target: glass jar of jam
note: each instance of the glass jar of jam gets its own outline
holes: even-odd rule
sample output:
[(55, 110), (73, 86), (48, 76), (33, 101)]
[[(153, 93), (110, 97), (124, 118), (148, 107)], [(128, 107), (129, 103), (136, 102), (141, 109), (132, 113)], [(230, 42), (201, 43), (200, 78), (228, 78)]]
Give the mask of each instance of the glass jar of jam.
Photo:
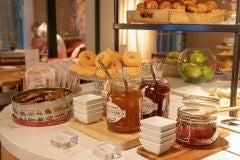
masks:
[(113, 131), (120, 132), (134, 132), (139, 130), (141, 117), (141, 106), (140, 104), (142, 100), (142, 97), (139, 86), (139, 83), (133, 82), (128, 82), (127, 86), (124, 85), (123, 81), (113, 81), (110, 88), (110, 92), (108, 93), (107, 110), (107, 120), (108, 128)]
[[(140, 89), (141, 87), (141, 92), (143, 96), (142, 107), (142, 113), (143, 119), (148, 118), (154, 116), (168, 117), (169, 113), (170, 90), (167, 79), (164, 78), (160, 75), (156, 74), (156, 81), (153, 77), (151, 73), (151, 63), (146, 63), (141, 66), (142, 74), (142, 79)], [(156, 69), (161, 70), (161, 68), (156, 67)]]
[(177, 142), (183, 143), (186, 144), (193, 146), (203, 146), (212, 144), (217, 138), (218, 137), (217, 124), (216, 119), (217, 121), (217, 115), (213, 114), (203, 114), (198, 110), (202, 107), (189, 107), (183, 106), (178, 109), (177, 126), (176, 134), (177, 136)]

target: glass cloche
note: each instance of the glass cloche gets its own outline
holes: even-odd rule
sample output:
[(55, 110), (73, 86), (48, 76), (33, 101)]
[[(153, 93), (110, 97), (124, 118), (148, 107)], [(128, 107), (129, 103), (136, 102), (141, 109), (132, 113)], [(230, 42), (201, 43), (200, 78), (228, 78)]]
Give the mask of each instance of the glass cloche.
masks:
[(209, 81), (213, 76), (215, 72), (216, 66), (216, 57), (210, 49), (204, 49), (192, 48), (190, 49), (185, 49), (180, 55), (178, 61), (178, 69), (181, 76), (184, 79), (188, 82), (198, 83), (203, 82)]

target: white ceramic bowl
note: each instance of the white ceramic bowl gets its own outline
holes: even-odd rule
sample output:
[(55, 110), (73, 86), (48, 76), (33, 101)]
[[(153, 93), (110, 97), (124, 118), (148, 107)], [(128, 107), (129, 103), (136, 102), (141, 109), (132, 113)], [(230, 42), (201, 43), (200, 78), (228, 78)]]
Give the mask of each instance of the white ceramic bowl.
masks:
[(77, 120), (86, 124), (89, 124), (94, 123), (100, 120), (101, 116), (102, 118), (103, 111), (99, 112), (87, 115), (86, 114), (82, 114), (77, 112), (74, 112), (74, 116)]
[(87, 110), (95, 109), (100, 107), (103, 106), (103, 103), (99, 103), (91, 105), (83, 105), (76, 102), (73, 102), (73, 107), (76, 108)]
[(73, 107), (73, 109), (74, 111), (79, 113), (88, 115), (91, 114), (103, 111), (103, 106), (98, 107), (93, 109), (84, 109), (76, 107)]
[(164, 64), (163, 69), (163, 73), (165, 76), (174, 77), (179, 77), (180, 76), (177, 65), (169, 64)]
[(163, 132), (176, 127), (176, 120), (173, 120), (157, 116), (155, 116), (153, 117), (147, 118), (140, 121), (141, 125), (142, 126), (149, 129), (153, 130), (157, 132)]
[(168, 130), (164, 132), (160, 132), (160, 133), (149, 129), (144, 127), (140, 126), (141, 132), (145, 134), (149, 135), (153, 137), (159, 138), (159, 139), (170, 135), (175, 133), (176, 131), (176, 127), (172, 129)]
[(85, 95), (81, 95), (73, 98), (73, 102), (76, 103), (83, 105), (91, 105), (99, 103), (103, 103), (104, 99), (102, 96), (91, 94), (83, 94)]
[(159, 144), (152, 142), (143, 138), (139, 138), (140, 142), (142, 145), (144, 149), (157, 155), (161, 154), (169, 150), (172, 145), (174, 144), (175, 140), (176, 139), (172, 139), (163, 143)]
[(176, 133), (174, 133), (165, 137), (161, 138), (157, 138), (147, 134), (141, 132), (140, 135), (140, 137), (150, 141), (156, 143), (160, 144), (170, 140), (172, 139), (176, 139)]

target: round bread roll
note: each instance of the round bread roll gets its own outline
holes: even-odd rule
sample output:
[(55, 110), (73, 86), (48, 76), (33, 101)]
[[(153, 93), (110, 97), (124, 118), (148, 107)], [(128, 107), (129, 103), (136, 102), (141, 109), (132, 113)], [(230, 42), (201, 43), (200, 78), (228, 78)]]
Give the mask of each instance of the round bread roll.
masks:
[(202, 3), (198, 3), (196, 6), (197, 10), (197, 13), (206, 13), (208, 10), (208, 8), (206, 4)]
[(140, 54), (136, 52), (130, 52), (132, 51), (128, 52), (127, 52), (123, 54), (122, 59), (123, 63), (128, 67), (135, 67), (140, 66), (141, 62), (141, 56)]
[(147, 2), (146, 5), (146, 9), (158, 9), (159, 7), (158, 2), (154, 1), (149, 1), (151, 2)]
[(192, 4), (188, 4), (186, 8), (186, 11), (196, 13), (198, 12), (198, 10), (196, 6), (197, 5)]
[[(103, 78), (107, 77), (106, 76), (105, 72), (101, 69), (98, 69), (96, 72), (96, 76), (103, 79)], [(110, 76), (115, 77), (113, 76), (117, 75), (117, 73), (115, 69), (107, 69), (107, 70), (110, 75)]]
[(81, 76), (87, 77), (91, 77), (95, 76), (96, 72), (96, 68), (93, 66), (84, 66), (76, 64), (73, 64), (75, 65), (70, 66), (70, 70), (76, 73)]
[(112, 55), (109, 53), (105, 51), (103, 51), (99, 53), (96, 57), (95, 61), (95, 65), (97, 68), (101, 68), (99, 64), (98, 60), (102, 61), (102, 62), (107, 69), (111, 64), (112, 60)]
[(79, 61), (79, 64), (83, 66), (93, 66), (95, 65), (95, 61), (96, 55), (94, 52), (88, 50), (84, 50), (86, 51), (81, 52), (78, 57)]
[(216, 2), (212, 1), (208, 1), (205, 3), (207, 6), (207, 12), (211, 12), (219, 7), (217, 6)]
[(172, 6), (171, 2), (164, 0), (165, 1), (161, 1), (159, 4), (159, 9), (171, 9), (172, 7)]
[(119, 62), (116, 58), (112, 58), (112, 61), (110, 66), (109, 69), (115, 69), (116, 71), (121, 70), (122, 66), (121, 62)]
[(138, 67), (126, 67), (127, 73), (129, 77), (139, 77), (140, 75), (140, 68)]
[(144, 10), (145, 8), (145, 4), (144, 3), (140, 3), (138, 4), (137, 5), (137, 10)]
[(105, 51), (108, 52), (110, 54), (111, 54), (112, 57), (117, 59), (117, 60), (121, 62), (122, 60), (122, 55), (116, 51), (109, 48)]
[(183, 2), (185, 6), (188, 5), (193, 5), (197, 4), (197, 0), (183, 0)]
[(185, 9), (185, 6), (182, 1), (174, 1), (172, 4), (172, 9)]

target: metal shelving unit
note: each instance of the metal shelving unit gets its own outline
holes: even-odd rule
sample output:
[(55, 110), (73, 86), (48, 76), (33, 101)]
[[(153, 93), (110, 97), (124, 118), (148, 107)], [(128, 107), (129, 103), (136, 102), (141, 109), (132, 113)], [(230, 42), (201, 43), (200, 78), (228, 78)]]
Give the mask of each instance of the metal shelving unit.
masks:
[[(114, 32), (114, 44), (115, 50), (119, 50), (119, 34), (118, 30), (120, 29), (124, 29), (145, 30), (152, 30), (173, 31), (179, 31), (200, 32), (228, 32), (235, 33), (235, 39), (234, 52), (233, 59), (232, 74), (231, 89), (230, 106), (236, 106), (237, 90), (239, 73), (240, 51), (240, 5), (240, 1), (237, 1), (237, 6), (236, 13), (239, 13), (239, 14), (236, 14), (236, 20), (235, 24), (133, 24), (119, 23), (118, 10), (118, 0), (114, 0), (114, 22), (113, 26)], [(230, 112), (230, 116), (236, 117), (236, 112)]]

